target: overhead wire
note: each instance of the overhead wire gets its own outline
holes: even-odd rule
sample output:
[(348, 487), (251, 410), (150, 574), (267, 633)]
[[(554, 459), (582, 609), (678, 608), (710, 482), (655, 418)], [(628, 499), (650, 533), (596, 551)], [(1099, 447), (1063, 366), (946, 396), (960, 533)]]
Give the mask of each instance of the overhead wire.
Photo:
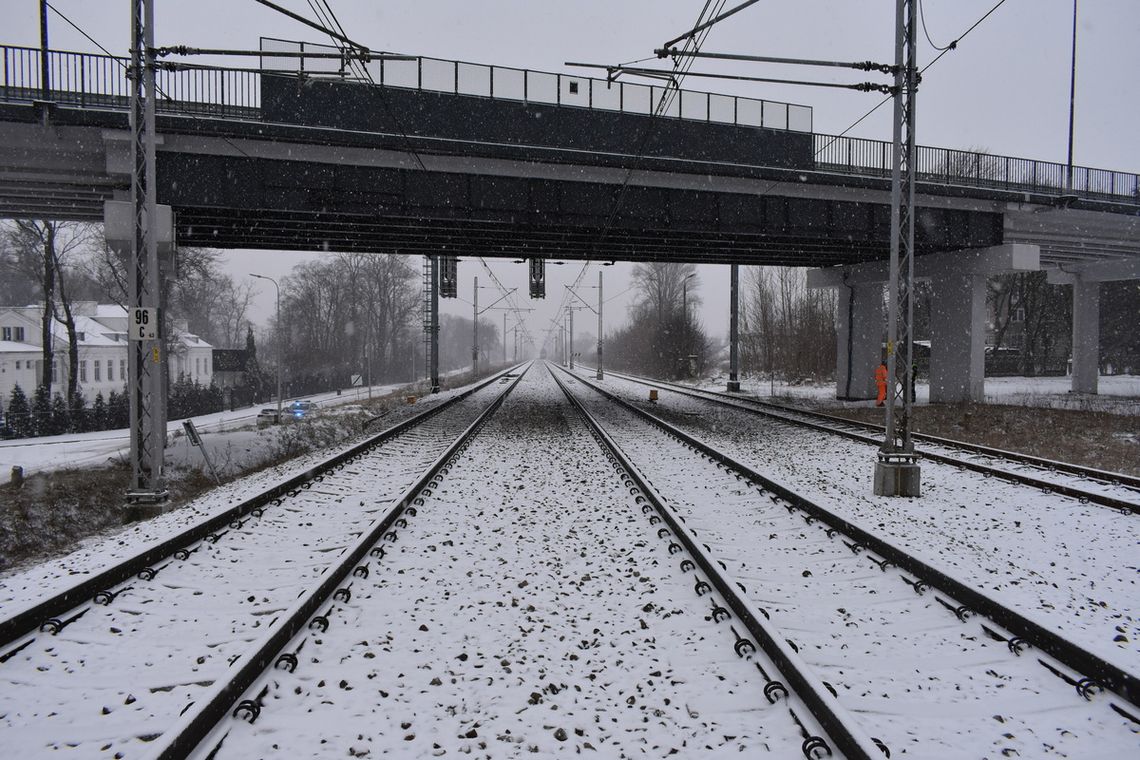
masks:
[[(97, 41), (77, 24), (56, 8), (48, 1), (46, 6), (110, 58), (129, 74), (130, 67)], [(227, 137), (223, 135), (221, 139), (244, 157), (249, 158), (249, 154)], [(156, 80), (155, 85), (155, 93), (169, 102), (174, 102), (173, 98), (165, 92)], [(196, 122), (201, 121), (200, 117), (189, 111), (186, 115)]]
[[(674, 60), (672, 75), (660, 98), (649, 122), (641, 135), (635, 156), (640, 157), (644, 152), (655, 129), (658, 117), (667, 112), (680, 89), (680, 85), (695, 59), (687, 56)], [(724, 7), (728, 0), (705, 0), (694, 29), (685, 38), (683, 51), (699, 50)], [(623, 205), (634, 170), (631, 166), (626, 171), (604, 225), (593, 244), (594, 249), (605, 240)], [(576, 288), (584, 277), (591, 263), (587, 259), (570, 288)], [(568, 296), (565, 291), (556, 312), (560, 313), (566, 308)], [(547, 343), (554, 332), (549, 327), (543, 340), (543, 346)], [(745, 2), (732, 11), (734, 13), (754, 3)], [(704, 21), (706, 14), (712, 17), (710, 23)]]
[(925, 3), (921, 0), (915, 0), (918, 4), (920, 22), (927, 41), (934, 49), (941, 51), (952, 49), (956, 47), (957, 41), (953, 41), (946, 46), (940, 46), (934, 43), (929, 33), (925, 18), (924, 9)]

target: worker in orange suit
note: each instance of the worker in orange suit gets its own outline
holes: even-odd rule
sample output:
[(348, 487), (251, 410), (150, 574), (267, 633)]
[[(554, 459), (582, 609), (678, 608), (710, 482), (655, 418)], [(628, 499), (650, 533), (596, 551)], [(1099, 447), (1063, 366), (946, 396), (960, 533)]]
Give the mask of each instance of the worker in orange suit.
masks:
[(886, 363), (882, 363), (875, 369), (875, 379), (878, 391), (877, 402), (878, 407), (884, 406), (887, 392), (888, 378), (888, 368)]

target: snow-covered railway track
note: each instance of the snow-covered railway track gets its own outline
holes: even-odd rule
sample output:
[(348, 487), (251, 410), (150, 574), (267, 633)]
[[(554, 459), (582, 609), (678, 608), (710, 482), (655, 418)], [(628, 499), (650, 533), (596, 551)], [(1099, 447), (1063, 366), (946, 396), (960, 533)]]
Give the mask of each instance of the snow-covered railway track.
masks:
[[(1112, 508), (1129, 515), (1140, 513), (1140, 477), (1088, 467), (915, 432), (912, 437), (922, 444), (920, 452), (924, 459), (1024, 485), (1049, 493), (1053, 492), (1079, 500)], [(661, 388), (683, 396), (737, 409), (788, 424), (842, 437), (877, 447), (882, 443), (882, 427), (826, 414), (746, 397), (609, 371), (609, 374), (643, 386)]]
[[(291, 480), (109, 568), (10, 617), (3, 629), (9, 639), (0, 653), (0, 731), (9, 750), (31, 757), (51, 747), (83, 747), (88, 755), (97, 747), (112, 754), (158, 735), (174, 722), (188, 700), (197, 699), (245, 653), (246, 647), (311, 585), (330, 576), (349, 545), (378, 522), (453, 442), (467, 434), (473, 421), (503, 394), (500, 375), (439, 406), (411, 418)], [(37, 630), (25, 630), (36, 620), (42, 621)]]
[(278, 640), (249, 666), (263, 670), (245, 682), (244, 693), (219, 688), (220, 709), (210, 710), (212, 723), (199, 722), (197, 703), (176, 728), (156, 741), (157, 756), (262, 757), (276, 753), (291, 756), (432, 756), (467, 754), (489, 757), (576, 755), (701, 758), (727, 756), (815, 757), (835, 746), (851, 759), (882, 756), (866, 737), (836, 743), (819, 721), (785, 685), (784, 670), (712, 619), (719, 614), (676, 562), (682, 558), (643, 511), (645, 499), (544, 370), (534, 373), (470, 439), (441, 461), (438, 475), (407, 496), (417, 504), (406, 527), (379, 545), (388, 551), (371, 562), (372, 573), (346, 579), (337, 596), (288, 641)]
[(584, 380), (569, 387), (587, 386), (595, 390), (574, 393), (655, 489), (668, 495), (671, 509), (740, 583), (743, 594), (771, 624), (784, 630), (792, 646), (870, 735), (880, 738), (892, 751), (939, 757), (980, 757), (1007, 750), (1025, 756), (1134, 751), (1137, 741), (1136, 704), (1139, 694), (1135, 677), (980, 592), (771, 481), (716, 450)]

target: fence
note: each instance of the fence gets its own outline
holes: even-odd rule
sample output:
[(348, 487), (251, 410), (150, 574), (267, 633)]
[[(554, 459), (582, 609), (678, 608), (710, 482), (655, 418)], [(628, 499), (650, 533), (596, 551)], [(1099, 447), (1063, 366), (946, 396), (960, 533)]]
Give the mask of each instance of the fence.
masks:
[[(383, 86), (628, 113), (653, 114), (666, 91), (665, 86), (622, 82), (416, 56), (408, 60), (378, 59), (363, 65), (374, 82)], [(919, 182), (1059, 195), (1067, 193), (1069, 168), (1065, 164), (942, 148), (917, 147), (916, 170)], [(259, 119), (261, 70), (165, 64), (156, 74), (157, 111)], [(79, 107), (128, 108), (130, 95), (129, 58), (60, 51), (49, 51), (50, 101)], [(788, 103), (682, 90), (668, 102), (664, 117), (811, 133), (812, 108)], [(884, 141), (814, 134), (815, 170), (864, 177), (890, 177), (892, 144)], [(0, 45), (0, 101), (27, 102), (44, 98), (40, 78), (40, 49)], [(1072, 168), (1072, 194), (1084, 198), (1140, 205), (1140, 174), (1076, 166)], [(333, 47), (262, 38), (262, 69), (327, 76), (353, 76), (339, 60), (274, 56), (282, 52), (303, 52), (310, 47), (326, 53)]]
[[(1068, 165), (1059, 163), (942, 148), (916, 146), (916, 176), (918, 181), (935, 184), (954, 185), (1059, 195), (1067, 192)], [(865, 176), (891, 177), (892, 144), (884, 141), (814, 134), (816, 165), (818, 170)], [(1073, 166), (1072, 171), (1072, 193), (1081, 197), (1140, 204), (1140, 174)]]
[[(359, 76), (362, 65), (372, 81), (383, 86), (536, 103), (643, 114), (653, 114), (668, 90), (665, 86), (622, 82), (610, 82), (603, 79), (426, 57), (414, 57), (409, 60), (379, 59), (347, 69), (339, 60), (274, 56), (273, 53), (338, 52), (336, 47), (263, 37), (261, 41), (262, 65), (268, 69)], [(696, 91), (680, 90), (676, 97), (668, 98), (664, 116), (683, 119), (804, 132), (812, 131), (812, 109), (808, 106)]]

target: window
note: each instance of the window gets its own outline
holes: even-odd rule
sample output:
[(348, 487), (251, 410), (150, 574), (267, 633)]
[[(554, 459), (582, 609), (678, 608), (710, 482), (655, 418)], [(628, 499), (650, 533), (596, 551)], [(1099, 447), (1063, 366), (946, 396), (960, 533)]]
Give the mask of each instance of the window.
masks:
[(1023, 323), (1025, 320), (1025, 309), (1022, 307), (1018, 307), (1015, 311), (1013, 322), (1016, 323)]
[(121, 381), (126, 381), (127, 377), (126, 360), (121, 359), (119, 362), (119, 376)]
[(94, 382), (101, 382), (101, 363), (96, 359), (93, 363), (94, 377)]
[(82, 384), (87, 382), (87, 362), (84, 360), (79, 362), (79, 380)]
[(13, 332), (12, 327), (8, 326), (4, 326), (2, 329), (2, 339), (5, 341), (12, 341), (13, 337)]
[(114, 380), (113, 373), (113, 361), (109, 359), (106, 360), (107, 380), (112, 381)]
[(77, 331), (76, 333), (76, 337), (78, 341), (84, 341), (85, 339), (85, 332), (83, 331)]
[(15, 369), (20, 371), (21, 367), (21, 362), (20, 360), (16, 360), (15, 365)]
[(201, 361), (200, 358), (195, 358), (195, 378), (201, 374), (201, 369), (200, 365)]
[(24, 327), (16, 326), (18, 327), (13, 328), (14, 332), (14, 340), (17, 342), (24, 342), (25, 338), (25, 332)]

